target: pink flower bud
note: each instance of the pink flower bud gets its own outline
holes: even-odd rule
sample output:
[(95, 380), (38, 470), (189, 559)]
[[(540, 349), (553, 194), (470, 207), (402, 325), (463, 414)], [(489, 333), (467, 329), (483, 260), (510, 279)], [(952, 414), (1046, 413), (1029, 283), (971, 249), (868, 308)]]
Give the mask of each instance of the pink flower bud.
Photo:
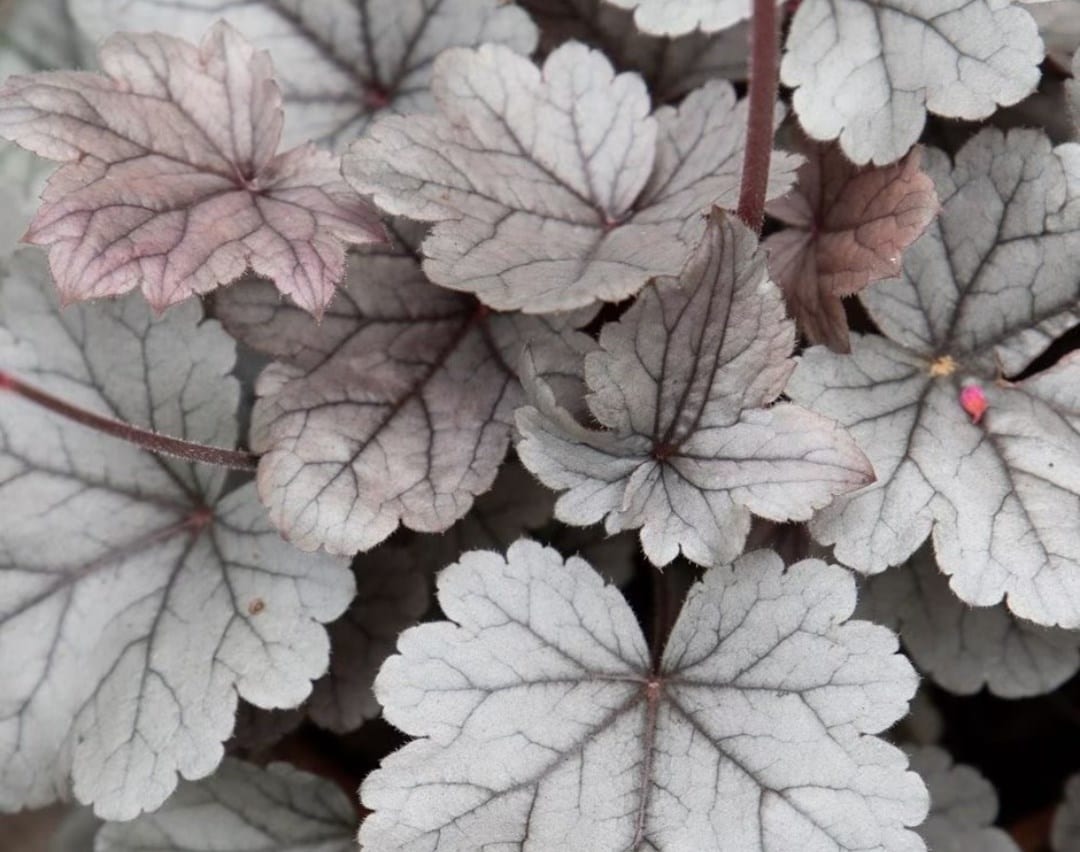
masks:
[(960, 405), (971, 418), (973, 423), (978, 424), (988, 408), (988, 403), (985, 392), (981, 386), (972, 384), (963, 387), (960, 394)]

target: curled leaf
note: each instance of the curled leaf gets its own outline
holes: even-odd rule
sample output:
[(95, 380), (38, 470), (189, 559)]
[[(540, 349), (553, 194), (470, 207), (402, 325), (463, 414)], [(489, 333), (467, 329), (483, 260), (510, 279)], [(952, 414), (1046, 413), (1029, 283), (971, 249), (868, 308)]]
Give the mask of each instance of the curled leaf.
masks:
[(268, 55), (255, 49), (227, 24), (218, 23), (197, 46), (163, 34), (111, 36), (99, 50), (102, 74), (59, 70), (9, 78), (0, 89), (0, 135), (44, 157), (64, 163), (50, 179), (25, 241), (49, 247), (50, 268), (65, 302), (115, 295), (140, 287), (157, 311), (237, 279), (248, 267), (274, 280), (279, 290), (312, 314), (321, 315), (344, 274), (345, 243), (376, 243), (386, 238), (373, 212), (340, 178), (337, 158), (309, 144), (276, 154), (282, 126), (281, 99)]

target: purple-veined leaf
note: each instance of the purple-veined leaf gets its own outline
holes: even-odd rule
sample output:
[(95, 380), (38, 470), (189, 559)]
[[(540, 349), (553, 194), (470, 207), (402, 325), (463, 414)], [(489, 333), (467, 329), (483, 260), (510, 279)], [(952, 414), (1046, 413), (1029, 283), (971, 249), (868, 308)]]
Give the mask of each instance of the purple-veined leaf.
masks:
[(543, 38), (539, 50), (546, 53), (570, 39), (601, 49), (619, 71), (638, 71), (647, 82), (654, 103), (666, 103), (677, 99), (714, 78), (745, 79), (747, 74), (748, 32), (745, 23), (710, 35), (698, 31), (676, 38), (659, 37), (640, 32), (634, 25), (632, 12), (615, 7), (602, 0), (525, 0), (521, 4), (540, 24)]
[[(214, 771), (233, 726), (238, 695), (264, 708), (299, 705), (328, 664), (328, 641), (323, 625), (342, 614), (355, 589), (346, 565), (327, 557), (298, 554), (270, 526), (250, 484), (225, 494), (225, 472), (153, 455), (48, 412), (8, 393), (0, 406), (0, 503), (5, 509), (0, 535), (0, 742), (0, 810), (39, 806), (72, 793), (107, 819), (126, 819), (162, 804), (181, 776), (197, 779)], [(234, 344), (215, 322), (203, 320), (198, 303), (183, 305), (158, 321), (138, 299), (59, 311), (40, 258), (24, 251), (0, 287), (0, 368), (83, 408), (187, 439), (228, 447), (235, 441), (238, 386), (228, 375), (235, 359)]]
[(262, 709), (242, 700), (238, 703), (235, 725), (232, 736), (226, 746), (227, 753), (237, 755), (246, 756), (266, 754), (269, 750), (299, 728), (306, 718), (306, 709), (305, 705), (284, 709)]
[(887, 626), (899, 633), (905, 647), (916, 666), (937, 684), (954, 693), (972, 694), (986, 686), (992, 693), (1009, 699), (1050, 693), (1080, 670), (1080, 632), (1040, 626), (1014, 616), (1003, 604), (974, 608), (959, 600), (948, 587), (948, 579), (939, 571), (929, 547), (924, 545), (907, 564), (868, 579), (861, 590), (858, 616)]
[[(14, 0), (0, 5), (0, 80), (12, 75), (83, 64), (85, 59), (85, 47), (73, 31), (67, 12), (67, 0)], [(51, 166), (31, 153), (12, 145), (0, 145), (0, 227), (0, 258), (7, 256), (15, 249), (31, 220)]]
[(524, 400), (514, 369), (522, 347), (530, 340), (554, 362), (574, 363), (588, 339), (572, 328), (582, 317), (537, 318), (491, 312), (472, 297), (433, 286), (425, 278), (413, 253), (403, 252), (353, 258), (348, 281), (320, 323), (280, 300), (270, 286), (235, 287), (219, 298), (219, 315), (229, 330), (246, 343), (279, 359), (259, 376), (252, 434), (252, 448), (263, 454), (258, 471), (259, 492), (274, 522), (297, 547), (349, 554), (374, 547), (401, 525), (423, 532), (442, 532), (467, 513), (475, 498), (490, 488), (509, 444), (514, 409)]
[[(638, 74), (616, 74), (603, 54), (572, 42), (550, 53), (541, 70), (525, 58), (498, 46), (448, 51), (436, 62), (433, 87), (440, 114), (381, 118), (345, 155), (344, 173), (353, 186), (386, 212), (436, 224), (423, 245), (425, 271), (434, 283), (473, 293), (490, 307), (538, 313), (561, 311), (633, 295), (654, 275), (677, 274), (703, 231), (702, 213), (714, 204), (734, 205), (739, 192), (746, 113), (728, 82), (714, 81), (688, 95), (678, 109), (663, 107), (650, 115), (648, 92)], [(771, 197), (783, 193), (797, 159), (777, 154), (769, 187)]]
[(1023, 8), (1005, 0), (803, 0), (793, 18), (781, 67), (781, 82), (794, 88), (793, 106), (802, 126), (814, 140), (838, 140), (845, 154), (858, 165), (870, 162), (883, 165), (899, 159), (921, 136), (928, 110), (939, 115), (970, 120), (986, 118), (1000, 106), (1013, 105), (1036, 89), (1044, 49), (1035, 22)]
[(751, 0), (604, 0), (617, 7), (634, 11), (634, 23), (645, 33), (661, 36), (685, 35), (695, 30), (711, 33), (729, 28), (750, 16)]
[(854, 295), (872, 281), (899, 274), (901, 252), (923, 232), (936, 213), (938, 204), (932, 180), (920, 170), (921, 151), (915, 148), (896, 164), (881, 167), (853, 165), (836, 146), (804, 141), (798, 151), (806, 156), (795, 187), (785, 196), (768, 204), (767, 212), (790, 227), (770, 235), (763, 244), (769, 255), (769, 270), (783, 290), (788, 310), (810, 343), (824, 343), (835, 351), (849, 352), (847, 320), (841, 297)]
[(330, 626), (331, 660), (328, 673), (316, 682), (308, 706), (308, 715), (319, 725), (339, 734), (357, 729), (367, 720), (377, 717), (381, 711), (373, 691), (373, 682), (381, 664), (393, 652), (400, 633), (417, 622), (426, 611), (430, 601), (430, 577), (435, 566), (420, 560), (415, 549), (388, 545), (357, 557), (354, 566), (358, 593), (346, 614)]
[(331, 782), (279, 762), (263, 768), (227, 758), (213, 776), (196, 782), (185, 782), (160, 810), (127, 823), (112, 823), (103, 827), (96, 837), (95, 852), (272, 852), (356, 852), (357, 815), (347, 795)]
[(537, 30), (524, 11), (497, 0), (242, 0), (75, 0), (72, 11), (80, 27), (97, 41), (119, 30), (161, 30), (194, 42), (219, 19), (225, 18), (256, 46), (271, 52), (285, 99), (285, 144), (298, 145), (313, 139), (340, 148), (355, 138), (378, 112), (406, 113), (431, 109), (430, 78), (434, 58), (446, 48), (498, 43), (528, 55), (536, 46)]
[(386, 238), (372, 210), (339, 178), (337, 158), (309, 144), (276, 154), (281, 131), (281, 100), (268, 55), (254, 50), (236, 31), (222, 22), (209, 31), (199, 46), (162, 34), (113, 36), (99, 49), (102, 72), (52, 71), (9, 78), (0, 89), (0, 135), (41, 156), (64, 163), (50, 178), (25, 241), (49, 247), (50, 266), (64, 302), (121, 294), (139, 287), (157, 310), (237, 279), (248, 267), (274, 280), (279, 290), (316, 316), (324, 310), (344, 272), (345, 243), (369, 244)]
[(363, 848), (453, 852), (486, 848), (701, 851), (705, 849), (912, 852), (926, 848), (908, 827), (922, 821), (928, 804), (925, 790), (900, 750), (873, 736), (903, 714), (917, 683), (888, 629), (848, 619), (856, 601), (851, 573), (812, 559), (785, 568), (777, 555), (762, 550), (710, 570), (691, 591), (655, 667), (632, 609), (586, 562), (522, 540), (501, 554), (471, 551), (438, 576), (439, 601), (449, 620), (407, 630), (375, 682), (388, 721), (418, 739), (385, 759), (360, 788), (363, 803), (374, 810), (360, 829)]
[[(1002, 378), (1017, 375), (1080, 316), (1080, 146), (1071, 143), (1054, 148), (1038, 131), (1016, 130), (1006, 134), (988, 128), (968, 143), (951, 166), (946, 155), (930, 149), (925, 159), (943, 205), (940, 217), (905, 254), (902, 278), (873, 285), (860, 296), (884, 335), (855, 337), (850, 358), (817, 347), (806, 351), (786, 390), (792, 398), (846, 425), (874, 464), (878, 482), (857, 493), (842, 497), (811, 520), (811, 531), (820, 542), (834, 545), (837, 559), (867, 574), (905, 561), (932, 532), (936, 557), (954, 592), (970, 605), (990, 606), (1006, 598), (1014, 614), (1043, 625), (1080, 626), (1080, 354), (1069, 355), (1052, 368), (1017, 383)], [(965, 388), (978, 387), (987, 408), (977, 423), (963, 405)]]
[(804, 520), (838, 494), (860, 487), (872, 479), (869, 464), (852, 440), (832, 422), (794, 404), (775, 403), (793, 367), (794, 327), (785, 317), (780, 291), (766, 276), (764, 258), (751, 231), (716, 209), (701, 242), (679, 279), (662, 279), (645, 291), (617, 323), (608, 323), (601, 332), (600, 349), (585, 356), (588, 409), (603, 429), (588, 428), (559, 405), (539, 375), (526, 382), (533, 404), (516, 413), (522, 439), (516, 448), (524, 464), (549, 487), (566, 492), (556, 502), (556, 517), (579, 527), (604, 520), (609, 533), (640, 527), (644, 552), (653, 563), (663, 566), (680, 554), (704, 566), (732, 560), (741, 550), (749, 532), (751, 513), (773, 520)]
[(932, 852), (1021, 852), (1019, 848), (1005, 831), (992, 826), (998, 811), (997, 795), (992, 785), (975, 768), (955, 763), (947, 752), (935, 745), (907, 749), (912, 768), (921, 775), (929, 790), (931, 802), (929, 814), (925, 823), (917, 829)]

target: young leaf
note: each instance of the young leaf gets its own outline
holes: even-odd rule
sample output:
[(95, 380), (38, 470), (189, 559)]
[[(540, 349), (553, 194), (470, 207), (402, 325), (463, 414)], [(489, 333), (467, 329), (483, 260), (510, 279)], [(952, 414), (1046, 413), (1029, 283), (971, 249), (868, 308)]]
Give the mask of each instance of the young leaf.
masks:
[(783, 290), (789, 312), (811, 343), (824, 343), (837, 352), (850, 351), (847, 321), (841, 297), (854, 295), (872, 281), (899, 275), (901, 252), (923, 232), (938, 210), (932, 179), (920, 170), (921, 149), (914, 149), (895, 165), (883, 167), (855, 167), (836, 146), (804, 141), (799, 150), (807, 159), (799, 169), (797, 185), (785, 196), (768, 204), (767, 212), (791, 227), (768, 236), (763, 245), (769, 254), (769, 269)]
[(954, 764), (951, 756), (943, 749), (933, 746), (907, 749), (912, 768), (922, 776), (930, 792), (931, 806), (926, 822), (916, 830), (934, 852), (1020, 852), (1020, 848), (1003, 830), (991, 826), (998, 812), (997, 796), (993, 787), (983, 776), (970, 766)]
[[(885, 335), (856, 338), (850, 358), (817, 347), (806, 352), (786, 389), (790, 397), (846, 425), (873, 462), (878, 482), (856, 494), (842, 497), (814, 518), (810, 530), (821, 543), (833, 544), (839, 561), (871, 574), (907, 559), (932, 531), (939, 565), (962, 600), (976, 606), (994, 605), (1007, 595), (1009, 608), (1018, 616), (1045, 625), (1080, 626), (1080, 355), (1068, 356), (1051, 369), (1015, 384), (998, 378), (1019, 373), (1059, 334), (1077, 323), (1080, 292), (1080, 146), (1069, 144), (1053, 149), (1041, 133), (1018, 129), (1007, 134), (988, 128), (963, 147), (951, 169), (945, 154), (927, 151), (927, 169), (934, 177), (944, 209), (927, 233), (905, 253), (902, 278), (868, 288), (861, 298)], [(987, 409), (977, 424), (961, 404), (967, 386), (980, 390)]]
[(430, 285), (411, 253), (355, 258), (347, 283), (319, 325), (303, 312), (282, 303), (270, 287), (235, 288), (219, 300), (219, 315), (230, 331), (247, 343), (278, 358), (259, 378), (253, 421), (252, 447), (263, 454), (258, 471), (259, 492), (274, 522), (294, 544), (307, 551), (321, 546), (333, 553), (348, 554), (374, 547), (401, 525), (424, 532), (443, 532), (468, 511), (476, 497), (490, 487), (509, 444), (513, 411), (524, 399), (513, 369), (523, 345), (530, 340), (554, 359), (575, 362), (583, 336), (570, 328), (577, 317), (539, 318), (493, 314), (472, 298)]
[(863, 622), (846, 622), (855, 602), (853, 579), (844, 569), (809, 559), (786, 569), (777, 555), (762, 550), (710, 570), (691, 591), (655, 668), (634, 614), (621, 596), (583, 561), (521, 540), (503, 556), (473, 551), (439, 574), (439, 602), (451, 622), (424, 624), (405, 633), (375, 683), (388, 720), (418, 740), (386, 758), (360, 789), (364, 803), (375, 811), (362, 825), (360, 843), (367, 849), (444, 850), (511, 848), (614, 850), (657, 849), (684, 852), (723, 848), (751, 852), (770, 850), (924, 850), (921, 841), (907, 827), (922, 821), (928, 804), (925, 790), (898, 749), (873, 736), (905, 712), (917, 682), (888, 630)]
[(357, 557), (355, 568), (357, 595), (347, 613), (329, 628), (332, 649), (330, 669), (326, 675), (316, 682), (308, 706), (309, 715), (318, 724), (338, 734), (358, 729), (366, 720), (377, 717), (381, 710), (373, 692), (372, 686), (379, 667), (393, 651), (399, 634), (418, 621), (428, 608), (431, 565), (419, 562), (414, 552), (406, 548), (385, 546), (370, 554)]
[(728, 28), (750, 16), (750, 0), (670, 0), (605, 0), (618, 7), (635, 11), (634, 19), (637, 26), (646, 33), (663, 36), (683, 35), (699, 29), (707, 34)]
[(201, 781), (184, 783), (160, 810), (125, 824), (107, 824), (97, 835), (95, 852), (274, 852), (355, 852), (357, 817), (349, 798), (331, 782), (280, 763), (263, 768), (227, 758), (214, 775)]
[(541, 26), (543, 37), (540, 50), (548, 51), (569, 40), (578, 40), (601, 50), (620, 71), (638, 71), (646, 81), (654, 104), (674, 101), (712, 79), (746, 79), (749, 36), (745, 24), (709, 34), (696, 31), (677, 38), (657, 37), (640, 32), (635, 26), (632, 12), (617, 8), (602, 0), (525, 0), (521, 3)]
[(403, 113), (431, 110), (430, 80), (433, 61), (444, 49), (496, 42), (527, 55), (535, 49), (538, 30), (523, 11), (498, 0), (286, 0), (183, 0), (79, 0), (71, 9), (80, 27), (96, 41), (118, 31), (165, 31), (194, 42), (219, 19), (225, 18), (256, 46), (271, 53), (282, 89), (286, 114), (285, 143), (293, 146), (314, 139), (338, 148), (357, 137), (378, 112)]
[(1080, 632), (1041, 627), (1014, 616), (1004, 605), (973, 608), (960, 601), (949, 589), (947, 579), (938, 569), (929, 547), (924, 545), (902, 569), (892, 569), (865, 582), (857, 614), (899, 631), (905, 647), (917, 666), (937, 684), (957, 694), (972, 694), (986, 686), (994, 694), (1010, 699), (1052, 692), (1080, 669)]
[(804, 520), (836, 495), (870, 482), (870, 466), (853, 441), (830, 421), (792, 404), (773, 404), (793, 367), (794, 326), (785, 319), (780, 291), (766, 278), (764, 256), (749, 229), (714, 209), (705, 236), (679, 279), (665, 279), (646, 290), (620, 321), (603, 327), (599, 350), (586, 356), (587, 405), (603, 430), (588, 429), (561, 407), (538, 376), (529, 382), (533, 405), (517, 411), (519, 457), (548, 487), (565, 491), (556, 504), (556, 517), (578, 527), (604, 520), (609, 533), (640, 527), (645, 554), (656, 565), (665, 565), (680, 553), (704, 566), (729, 561), (741, 552), (750, 528), (751, 513), (774, 520)]
[[(728, 83), (717, 80), (690, 94), (677, 110), (666, 106), (649, 115), (649, 94), (637, 74), (616, 74), (603, 54), (571, 42), (552, 52), (541, 70), (525, 58), (499, 47), (448, 51), (436, 63), (433, 89), (440, 108), (438, 116), (387, 117), (375, 123), (345, 156), (345, 175), (355, 188), (387, 212), (437, 224), (424, 243), (425, 270), (434, 283), (476, 294), (487, 306), (537, 313), (560, 311), (632, 295), (656, 274), (677, 274), (703, 229), (701, 214), (714, 203), (732, 206), (739, 192), (746, 112)], [(773, 158), (772, 197), (785, 191), (795, 159), (782, 154)]]
[(857, 164), (872, 162), (883, 165), (898, 159), (920, 138), (928, 110), (943, 116), (973, 120), (987, 117), (999, 106), (1013, 105), (1036, 89), (1044, 49), (1032, 16), (1009, 0), (936, 0), (931, 4), (916, 0), (802, 0), (792, 22), (781, 67), (782, 83), (795, 88), (793, 103), (802, 126), (814, 140), (838, 139), (845, 154)]
[[(224, 494), (224, 472), (164, 459), (60, 417), (7, 392), (0, 406), (0, 504), (5, 508), (0, 539), (0, 660), (0, 811), (37, 806), (67, 796), (72, 776), (75, 796), (109, 819), (127, 819), (161, 804), (176, 785), (178, 773), (190, 779), (213, 772), (233, 725), (238, 695), (264, 708), (300, 704), (328, 663), (328, 641), (322, 625), (343, 613), (354, 591), (352, 576), (338, 560), (295, 553), (267, 522), (250, 484)], [(235, 357), (233, 343), (193, 302), (155, 322), (143, 303), (129, 300), (59, 312), (38, 256), (23, 253), (0, 289), (0, 364), (3, 370), (83, 408), (193, 440), (228, 446), (235, 440), (238, 386), (228, 375)]]
[[(67, 12), (67, 0), (15, 0), (0, 5), (0, 80), (12, 75), (60, 67), (70, 67), (84, 64), (84, 46), (72, 30)], [(34, 213), (49, 170), (48, 165), (29, 152), (4, 144), (0, 149), (0, 209), (5, 213), (0, 219), (0, 258), (6, 257), (16, 248)]]
[(385, 239), (374, 213), (340, 179), (336, 158), (309, 145), (275, 154), (281, 131), (281, 99), (267, 54), (256, 51), (223, 22), (209, 31), (199, 47), (163, 34), (112, 36), (98, 55), (104, 74), (58, 71), (11, 77), (0, 89), (0, 135), (44, 157), (65, 163), (50, 179), (25, 241), (50, 247), (50, 267), (65, 302), (124, 293), (139, 286), (157, 310), (234, 280), (249, 266), (272, 280), (306, 310), (320, 315), (344, 274), (344, 242), (369, 243)]
[(1080, 774), (1072, 776), (1068, 781), (1065, 788), (1063, 801), (1055, 813), (1052, 825), (1051, 838), (1051, 846), (1054, 852), (1080, 852)]

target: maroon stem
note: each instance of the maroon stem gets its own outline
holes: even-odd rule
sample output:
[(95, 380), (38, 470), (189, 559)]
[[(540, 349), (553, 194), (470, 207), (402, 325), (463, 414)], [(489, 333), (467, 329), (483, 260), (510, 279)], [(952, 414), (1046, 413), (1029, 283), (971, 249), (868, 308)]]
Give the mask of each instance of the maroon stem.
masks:
[(763, 228), (765, 203), (774, 130), (773, 122), (779, 79), (779, 38), (777, 6), (776, 0), (754, 0), (750, 32), (751, 43), (749, 73), (748, 114), (746, 144), (737, 214), (746, 225), (759, 234)]
[(80, 424), (136, 445), (150, 452), (190, 461), (216, 465), (239, 470), (255, 470), (259, 457), (246, 451), (229, 450), (200, 444), (163, 435), (89, 412), (66, 402), (42, 390), (27, 384), (0, 370), (0, 390), (14, 393), (51, 411)]

